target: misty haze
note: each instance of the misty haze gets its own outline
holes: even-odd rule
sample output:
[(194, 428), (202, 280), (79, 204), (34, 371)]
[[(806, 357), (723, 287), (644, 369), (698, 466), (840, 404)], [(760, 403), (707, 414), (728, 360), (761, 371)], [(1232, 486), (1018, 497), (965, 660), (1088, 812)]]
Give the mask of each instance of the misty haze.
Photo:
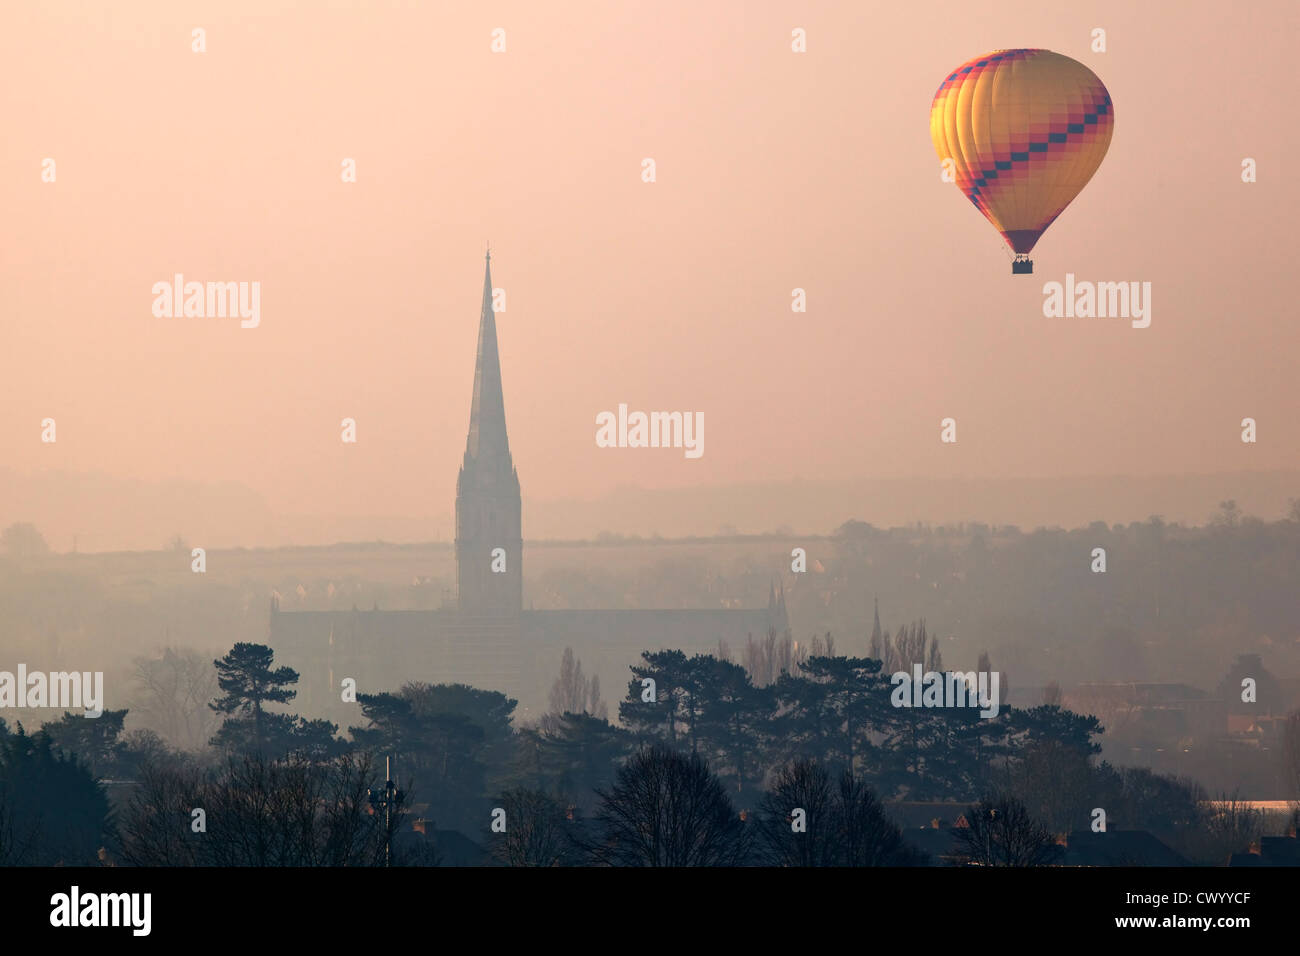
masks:
[[(199, 868), (400, 867), (410, 891), (437, 900), (436, 867), (895, 867), (936, 880), (941, 866), (993, 899), (983, 867), (1051, 868), (1043, 886), (1072, 868), (1300, 866), (1300, 467), (1294, 272), (1294, 5), (1034, 5), (994, 10), (852, 4), (506, 3), (488, 13), (436, 4), (134, 3), (88, 15), (30, 5), (0, 15), (3, 247), (0, 259), (0, 864), (50, 900), (50, 927), (108, 926), (103, 887), (166, 866), (115, 929), (179, 917), (163, 893), (263, 893), (268, 885)], [(1102, 890), (1071, 905), (1114, 918)], [(274, 894), (311, 893), (296, 876)]]

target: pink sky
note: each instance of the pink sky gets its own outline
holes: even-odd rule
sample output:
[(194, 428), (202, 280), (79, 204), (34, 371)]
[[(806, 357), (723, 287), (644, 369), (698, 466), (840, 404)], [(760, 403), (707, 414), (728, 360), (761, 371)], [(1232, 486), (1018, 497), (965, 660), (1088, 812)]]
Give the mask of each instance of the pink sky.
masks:
[[(1146, 474), (1300, 468), (1294, 275), (1297, 131), (1294, 108), (1296, 3), (931, 4), (638, 2), (445, 4), (136, 1), (125, 5), (8, 4), (0, 16), (0, 211), (0, 465), (25, 473), (94, 471), (141, 480), (242, 481), (282, 512), (449, 514), (468, 418), (485, 240), (493, 242), (493, 279), (509, 296), (498, 322), (511, 445), (527, 498), (595, 497), (627, 483), (651, 488), (808, 478)], [(1034, 277), (1012, 277), (1000, 237), (940, 174), (928, 131), (929, 100), (949, 69), (982, 51), (1041, 46), (1081, 60), (1105, 82), (1116, 105), (1115, 139), (1096, 177), (1038, 244)], [(179, 271), (189, 279), (261, 282), (261, 327), (241, 330), (237, 319), (155, 319), (151, 286)], [(1042, 285), (1069, 273), (1088, 280), (1152, 282), (1152, 324), (1042, 317)], [(706, 453), (596, 448), (595, 415), (618, 407), (704, 412)], [(940, 445), (939, 420), (957, 418), (958, 444)], [(1240, 443), (1240, 420), (1258, 419), (1259, 444)], [(359, 443), (340, 442), (341, 418), (358, 420)], [(1258, 160), (1258, 183), (1240, 182), (1242, 157)], [(40, 443), (42, 418), (58, 420), (57, 444)], [(1089, 51), (1092, 28), (1107, 29), (1108, 53)], [(808, 53), (790, 52), (792, 28), (807, 29)], [(342, 158), (357, 159), (358, 183), (340, 182)], [(792, 288), (807, 289), (808, 313), (790, 312)], [(191, 28), (207, 29), (207, 53), (191, 53)], [(507, 52), (489, 52), (492, 28), (506, 29)], [(641, 158), (656, 159), (658, 182), (641, 182)], [(41, 183), (42, 158), (56, 159), (57, 183)]]

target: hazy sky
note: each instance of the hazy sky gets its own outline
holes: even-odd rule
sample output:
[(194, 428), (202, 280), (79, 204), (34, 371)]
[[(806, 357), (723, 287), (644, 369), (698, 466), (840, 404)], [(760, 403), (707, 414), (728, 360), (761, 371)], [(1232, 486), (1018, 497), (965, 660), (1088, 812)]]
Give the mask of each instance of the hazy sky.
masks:
[[(0, 464), (25, 473), (97, 471), (124, 478), (243, 482), (283, 512), (450, 514), (468, 418), (485, 240), (493, 242), (493, 280), (509, 297), (498, 323), (511, 443), (526, 497), (596, 496), (628, 483), (654, 488), (807, 478), (1156, 474), (1298, 467), (1295, 244), (1297, 126), (1294, 112), (1296, 3), (1191, 3), (534, 2), (485, 4), (133, 1), (125, 4), (6, 3), (0, 17)], [(1045, 47), (1083, 61), (1106, 83), (1115, 104), (1115, 138), (1097, 176), (1038, 244), (1034, 277), (1012, 277), (1001, 238), (940, 173), (928, 131), (931, 96), (952, 67), (993, 48)], [(696, 461), (675, 450), (597, 449), (594, 416), (618, 406), (705, 413), (705, 455)], [(1069, 273), (1088, 280), (1152, 282), (1152, 326), (1139, 331), (1120, 319), (1044, 319), (1042, 284)], [(180, 271), (187, 279), (261, 282), (261, 326), (242, 330), (237, 319), (154, 317), (152, 285)], [(939, 420), (957, 418), (958, 444), (940, 445)], [(1242, 417), (1259, 420), (1259, 444), (1239, 442)], [(340, 442), (341, 418), (358, 420), (358, 444)], [(1258, 160), (1258, 183), (1240, 182), (1242, 158)], [(792, 288), (807, 289), (808, 313), (791, 313)], [(57, 419), (58, 443), (40, 443), (44, 417)], [(1106, 28), (1108, 52), (1089, 51), (1092, 28)], [(807, 30), (807, 54), (790, 52), (792, 28)], [(191, 52), (191, 28), (205, 28), (207, 53)], [(343, 158), (356, 158), (358, 182), (341, 182)], [(641, 182), (642, 158), (657, 161), (657, 183)], [(494, 27), (506, 30), (506, 53), (489, 51)], [(56, 159), (57, 182), (41, 182), (43, 158)]]

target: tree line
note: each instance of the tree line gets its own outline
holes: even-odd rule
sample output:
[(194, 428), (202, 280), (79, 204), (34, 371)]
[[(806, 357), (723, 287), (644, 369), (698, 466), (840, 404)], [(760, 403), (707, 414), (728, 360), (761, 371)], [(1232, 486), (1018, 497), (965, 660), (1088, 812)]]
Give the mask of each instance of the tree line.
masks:
[[(424, 833), (458, 833), (485, 848), (495, 862), (524, 865), (904, 865), (922, 862), (886, 810), (891, 801), (949, 801), (964, 811), (958, 859), (1017, 866), (1046, 861), (1057, 835), (1087, 828), (1093, 807), (1106, 807), (1111, 827), (1191, 834), (1206, 830), (1202, 792), (1186, 781), (1097, 761), (1100, 721), (1050, 704), (1026, 708), (1003, 707), (990, 719), (971, 707), (895, 707), (887, 668), (914, 653), (924, 665), (943, 666), (923, 628), (908, 630), (878, 658), (837, 656), (830, 638), (758, 678), (726, 653), (687, 655), (679, 650), (646, 651), (632, 668), (617, 725), (604, 718), (605, 703), (567, 653), (552, 698), (555, 710), (533, 725), (515, 726), (515, 701), (504, 694), (459, 684), (408, 683), (391, 692), (358, 695), (359, 721), (342, 737), (336, 724), (267, 709), (291, 704), (298, 675), (263, 645), (239, 643), (214, 663), (220, 693), (207, 706), (222, 718), (207, 753), (173, 751), (154, 738), (122, 734), (125, 711), (109, 711), (96, 721), (69, 714), (32, 735), (0, 725), (0, 863), (119, 863), (149, 865), (364, 865), (437, 863), (439, 841), (410, 839), (416, 816)], [(377, 813), (372, 797), (384, 784), (386, 760), (402, 796), (388, 814)], [(125, 796), (109, 805), (109, 782), (130, 779)]]

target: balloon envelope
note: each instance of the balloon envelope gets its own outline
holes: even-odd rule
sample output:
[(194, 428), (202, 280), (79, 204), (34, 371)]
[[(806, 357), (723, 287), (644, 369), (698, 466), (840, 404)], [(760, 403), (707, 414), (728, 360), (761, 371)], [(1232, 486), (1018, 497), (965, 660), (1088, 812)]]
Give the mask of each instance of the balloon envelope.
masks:
[(1111, 99), (1100, 79), (1083, 64), (1052, 51), (1033, 49), (998, 50), (962, 64), (944, 80), (934, 97), (931, 112), (931, 135), (940, 160), (951, 160), (956, 184), (1019, 255), (1029, 253), (1041, 235), (1091, 179), (1104, 157), (1112, 137), (1114, 121)]

